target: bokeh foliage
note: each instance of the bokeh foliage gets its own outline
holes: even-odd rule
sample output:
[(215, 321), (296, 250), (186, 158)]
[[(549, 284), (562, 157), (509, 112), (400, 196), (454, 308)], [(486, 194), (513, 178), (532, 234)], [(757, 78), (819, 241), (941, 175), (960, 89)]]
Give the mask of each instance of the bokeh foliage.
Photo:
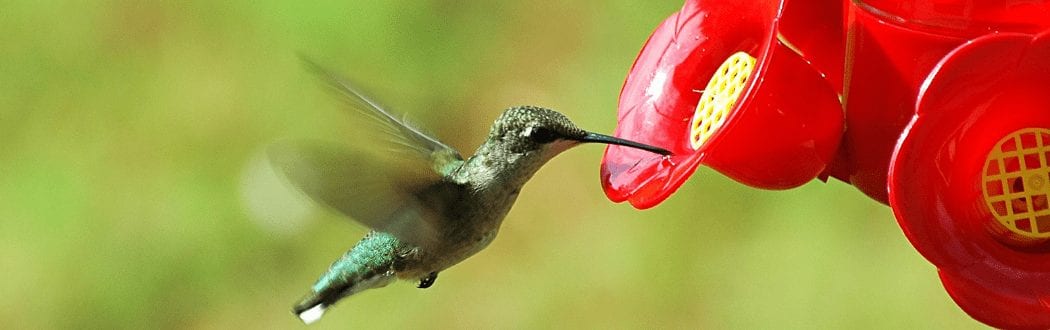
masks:
[[(303, 54), (365, 82), (391, 108), (406, 112), (467, 154), (476, 147), (501, 109), (531, 103), (561, 110), (584, 128), (611, 133), (615, 125), (616, 99), (624, 76), (649, 32), (681, 4), (677, 1), (239, 1), (0, 1), (0, 278), (0, 328), (301, 328), (289, 309), (328, 265), (366, 231), (340, 216), (312, 208), (267, 176), (261, 150), (276, 139), (295, 138), (353, 139), (340, 106), (302, 66), (296, 55)], [(527, 185), (492, 247), (444, 273), (434, 287), (421, 292), (407, 282), (359, 295), (337, 306), (316, 328), (372, 327), (395, 328), (641, 328), (962, 328), (978, 326), (949, 301), (930, 265), (909, 246), (888, 209), (840, 182), (814, 183), (791, 191), (771, 192), (747, 188), (704, 168), (664, 205), (643, 212), (605, 200), (597, 179), (602, 147), (587, 145), (556, 158)]]

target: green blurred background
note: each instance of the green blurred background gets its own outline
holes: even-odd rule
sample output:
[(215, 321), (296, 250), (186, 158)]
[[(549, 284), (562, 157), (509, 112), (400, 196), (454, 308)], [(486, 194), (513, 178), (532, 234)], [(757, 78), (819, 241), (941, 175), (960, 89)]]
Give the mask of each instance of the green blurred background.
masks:
[[(285, 138), (345, 139), (350, 118), (298, 60), (298, 52), (365, 82), (391, 108), (405, 112), (467, 154), (475, 149), (502, 108), (531, 103), (561, 110), (584, 128), (612, 133), (619, 88), (639, 48), (660, 21), (680, 6), (680, 1), (347, 1), (303, 4), (267, 1), (188, 1), (171, 3), (130, 1), (4, 1), (0, 7), (0, 328), (302, 328), (289, 310), (327, 266), (365, 233), (362, 227), (309, 204), (274, 178), (260, 152), (268, 143)], [(588, 145), (557, 157), (526, 186), (495, 242), (485, 251), (444, 273), (433, 289), (419, 290), (405, 282), (361, 294), (341, 303), (315, 327), (450, 328), (967, 328), (980, 327), (955, 306), (940, 285), (933, 268), (906, 241), (889, 210), (845, 184), (816, 182), (790, 191), (774, 192), (751, 189), (703, 168), (666, 203), (645, 212), (607, 201), (597, 179), (602, 147)]]

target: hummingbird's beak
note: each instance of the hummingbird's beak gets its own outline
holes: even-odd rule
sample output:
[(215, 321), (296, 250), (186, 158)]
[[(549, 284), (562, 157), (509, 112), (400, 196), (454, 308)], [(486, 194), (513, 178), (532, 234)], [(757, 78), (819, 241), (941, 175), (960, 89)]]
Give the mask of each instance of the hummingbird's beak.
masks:
[(666, 156), (671, 155), (671, 152), (665, 149), (632, 141), (597, 133), (587, 132), (588, 133), (578, 140), (582, 143), (600, 143), (618, 145), (640, 149)]

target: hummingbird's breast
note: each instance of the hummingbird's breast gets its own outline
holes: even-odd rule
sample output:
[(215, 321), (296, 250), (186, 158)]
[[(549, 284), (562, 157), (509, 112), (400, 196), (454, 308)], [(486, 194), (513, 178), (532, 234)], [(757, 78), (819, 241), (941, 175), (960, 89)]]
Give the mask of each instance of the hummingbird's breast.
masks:
[(462, 188), (457, 196), (448, 201), (445, 210), (445, 222), (440, 246), (420, 251), (422, 268), (418, 269), (423, 275), (448, 268), (474, 255), (489, 245), (495, 238), (505, 217), (512, 207), (517, 198), (522, 187), (550, 156), (549, 154), (512, 152), (503, 145), (490, 140), (483, 144), (473, 156), (466, 160), (456, 169), (445, 175), (445, 179)]
[(449, 220), (450, 224), (446, 231), (442, 246), (430, 254), (434, 267), (433, 271), (439, 271), (452, 266), (470, 257), (484, 249), (494, 240), (505, 217), (518, 195), (517, 189), (510, 191), (494, 191), (483, 189), (468, 191), (464, 199), (468, 200), (456, 208)]
[(441, 246), (424, 252), (424, 264), (428, 264), (429, 271), (439, 271), (452, 266), (472, 256), (487, 247), (495, 238), (505, 217), (519, 194), (521, 183), (507, 181), (506, 171), (496, 166), (483, 154), (477, 154), (466, 162), (457, 170), (446, 178), (462, 187), (461, 194), (452, 200), (446, 210), (446, 222)]

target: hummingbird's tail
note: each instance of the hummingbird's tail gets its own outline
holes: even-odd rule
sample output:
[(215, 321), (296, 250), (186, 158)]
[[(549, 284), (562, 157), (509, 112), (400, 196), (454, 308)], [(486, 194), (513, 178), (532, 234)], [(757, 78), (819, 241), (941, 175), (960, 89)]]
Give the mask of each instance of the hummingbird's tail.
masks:
[(293, 313), (297, 315), (305, 324), (312, 324), (321, 318), (329, 306), (337, 300), (338, 295), (334, 295), (330, 293), (318, 292), (311, 292), (293, 307)]
[[(293, 307), (293, 312), (306, 324), (311, 324), (320, 319), (328, 308), (343, 298), (368, 289), (383, 287), (394, 281), (397, 277), (390, 272), (370, 272), (345, 274), (333, 267), (322, 278), (315, 287), (316, 288)], [(345, 283), (333, 285), (332, 279), (338, 280), (348, 279)], [(350, 279), (344, 276), (348, 275)]]
[(386, 234), (371, 232), (349, 252), (335, 262), (331, 266), (312, 288), (311, 292), (293, 307), (293, 311), (305, 324), (310, 324), (320, 319), (328, 308), (343, 298), (368, 289), (383, 287), (394, 281), (397, 277), (393, 270), (394, 251), (396, 242), (393, 237)]
[(314, 323), (321, 318), (329, 305), (319, 302), (310, 302), (309, 300), (305, 300), (294, 307), (293, 312), (307, 325)]

